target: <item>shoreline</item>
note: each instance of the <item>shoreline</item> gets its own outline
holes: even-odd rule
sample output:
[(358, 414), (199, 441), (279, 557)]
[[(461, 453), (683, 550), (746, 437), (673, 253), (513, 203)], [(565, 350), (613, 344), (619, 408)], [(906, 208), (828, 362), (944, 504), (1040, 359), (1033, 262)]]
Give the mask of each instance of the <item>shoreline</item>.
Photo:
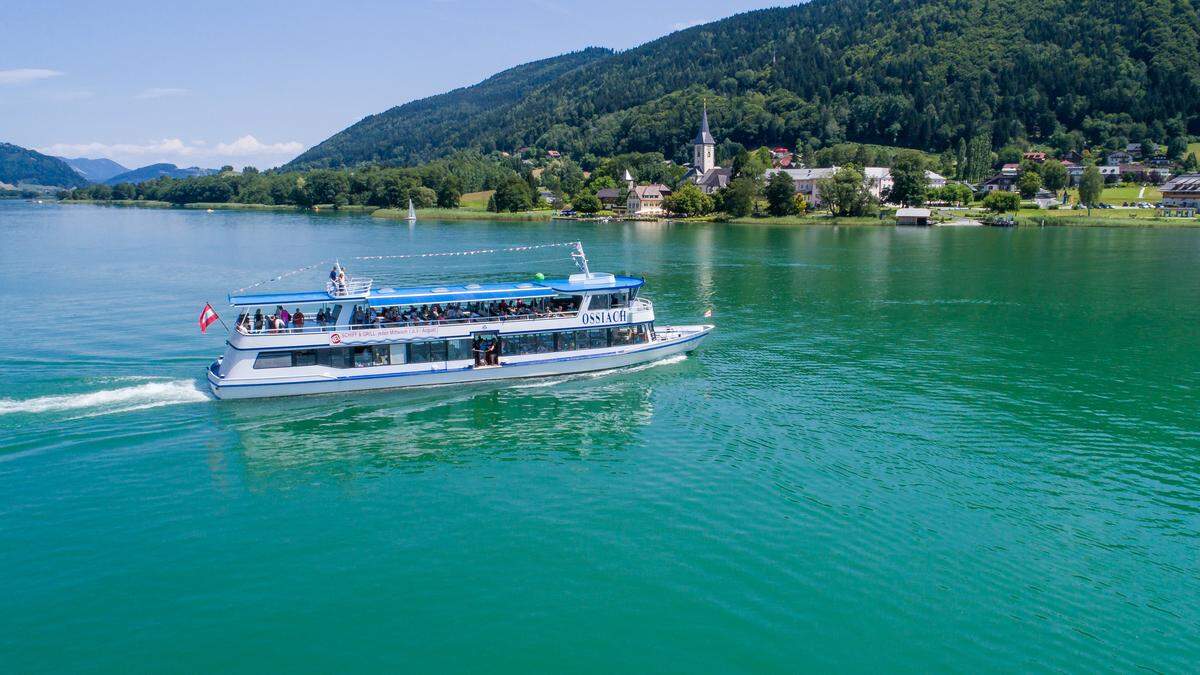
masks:
[[(332, 204), (309, 207), (236, 203), (191, 203), (178, 205), (162, 201), (134, 200), (54, 200), (54, 203), (161, 209), (262, 211), (329, 214), (364, 215), (385, 219), (403, 221), (407, 218), (407, 210), (357, 205), (335, 208)], [(1016, 228), (1066, 227), (1091, 228), (1103, 227), (1122, 228), (1200, 228), (1200, 218), (1166, 218), (1120, 214), (1095, 214), (1091, 217), (1073, 212), (1023, 210), (1012, 214)], [(834, 217), (827, 215), (793, 215), (789, 216), (740, 217), (724, 219), (711, 216), (655, 219), (639, 218), (625, 219), (614, 217), (609, 222), (725, 223), (743, 225), (854, 227), (897, 227), (897, 221), (891, 216)], [(447, 209), (443, 208), (417, 209), (418, 219), (449, 220), (489, 220), (519, 222), (548, 222), (552, 220), (564, 220), (584, 222), (598, 222), (597, 218), (563, 217), (550, 210), (496, 213), (470, 208)], [(960, 217), (974, 219), (985, 217), (977, 213), (963, 212)], [(941, 222), (927, 227), (948, 226)]]

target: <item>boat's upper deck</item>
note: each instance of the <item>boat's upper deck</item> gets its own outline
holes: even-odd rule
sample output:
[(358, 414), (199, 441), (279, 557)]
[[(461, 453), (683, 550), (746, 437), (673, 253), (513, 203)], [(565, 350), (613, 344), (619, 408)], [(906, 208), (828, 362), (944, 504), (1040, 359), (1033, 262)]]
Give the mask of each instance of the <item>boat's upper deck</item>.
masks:
[(372, 306), (415, 305), (439, 303), (550, 298), (562, 295), (579, 295), (640, 288), (644, 283), (644, 278), (598, 273), (572, 275), (566, 278), (494, 283), (469, 283), (461, 285), (422, 286), (398, 288), (372, 286), (370, 280), (352, 279), (341, 285), (330, 282), (325, 290), (229, 295), (227, 300), (235, 307), (318, 304), (339, 301), (360, 301)]

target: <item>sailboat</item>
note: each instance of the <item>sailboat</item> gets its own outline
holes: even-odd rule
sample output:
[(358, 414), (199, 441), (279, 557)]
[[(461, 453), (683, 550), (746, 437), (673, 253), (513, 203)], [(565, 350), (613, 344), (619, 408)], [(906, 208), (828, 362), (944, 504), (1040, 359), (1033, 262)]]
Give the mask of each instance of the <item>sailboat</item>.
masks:
[(408, 201), (408, 214), (406, 219), (411, 223), (416, 221), (416, 214), (414, 206), (411, 197)]

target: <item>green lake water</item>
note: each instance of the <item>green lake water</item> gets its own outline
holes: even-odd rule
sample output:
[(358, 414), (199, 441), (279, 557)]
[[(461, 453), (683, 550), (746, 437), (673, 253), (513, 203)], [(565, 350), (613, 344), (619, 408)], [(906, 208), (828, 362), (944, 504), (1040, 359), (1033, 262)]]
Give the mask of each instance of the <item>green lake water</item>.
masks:
[[(0, 201), (0, 663), (5, 672), (254, 671), (692, 672), (917, 671), (1188, 671), (1200, 659), (1200, 231), (1167, 229), (801, 228), (683, 224), (420, 222), (415, 226), (357, 216), (104, 208)], [(496, 385), (251, 401), (213, 402), (202, 388), (204, 368), (223, 348), (223, 330), (200, 335), (195, 321), (206, 299), (228, 320), (226, 291), (328, 257), (458, 250), (582, 239), (596, 270), (643, 274), (661, 324), (698, 322), (710, 307), (717, 332), (693, 355), (630, 371)], [(502, 279), (507, 263), (484, 255), (460, 262), (410, 261), (395, 269), (396, 280)], [(527, 258), (511, 264), (515, 272), (568, 271), (559, 262)], [(312, 287), (324, 269), (293, 284)]]

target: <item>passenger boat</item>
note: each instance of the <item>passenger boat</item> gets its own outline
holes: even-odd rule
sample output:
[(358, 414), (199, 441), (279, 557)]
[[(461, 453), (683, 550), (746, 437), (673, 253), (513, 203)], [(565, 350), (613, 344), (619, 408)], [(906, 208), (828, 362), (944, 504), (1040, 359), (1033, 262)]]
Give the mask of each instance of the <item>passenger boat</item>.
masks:
[[(397, 288), (375, 286), (370, 278), (344, 278), (329, 281), (323, 290), (281, 293), (229, 294), (229, 302), (241, 314), (228, 336), (226, 351), (207, 370), (211, 392), (220, 399), (252, 398), (478, 382), (504, 379), (554, 376), (626, 367), (694, 350), (713, 329), (712, 325), (656, 326), (653, 303), (639, 295), (645, 279), (590, 271), (581, 244), (573, 241), (574, 257), (581, 271), (564, 278)], [(256, 326), (255, 315), (269, 316), (279, 308), (294, 308), (305, 316), (286, 325), (268, 320)]]

